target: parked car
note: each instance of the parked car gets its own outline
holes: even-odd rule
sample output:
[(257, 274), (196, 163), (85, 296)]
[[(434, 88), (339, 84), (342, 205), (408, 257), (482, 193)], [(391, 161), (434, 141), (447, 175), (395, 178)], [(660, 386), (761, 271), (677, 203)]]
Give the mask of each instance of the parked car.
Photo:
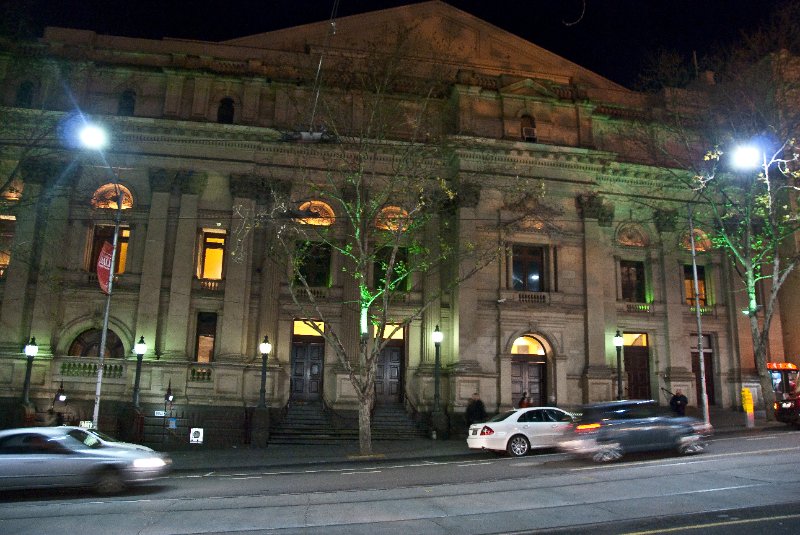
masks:
[(598, 462), (606, 462), (620, 459), (625, 453), (634, 452), (674, 449), (683, 454), (699, 453), (705, 450), (707, 444), (706, 439), (712, 430), (701, 421), (690, 417), (676, 417), (660, 406), (653, 400), (625, 400), (587, 405), (575, 422), (568, 426), (559, 444), (561, 450), (581, 456), (589, 457)]
[(502, 412), (484, 423), (472, 424), (468, 431), (467, 444), (470, 449), (492, 450), (500, 452), (504, 451), (513, 456), (524, 456), (533, 448), (551, 448), (556, 446), (565, 429), (573, 420), (573, 416), (564, 410), (554, 407), (530, 407)]
[(170, 457), (143, 446), (107, 441), (94, 432), (79, 427), (59, 426), (21, 428), (0, 431), (0, 490), (60, 487), (89, 487), (100, 493), (110, 493), (119, 492), (129, 485), (150, 481), (167, 473), (171, 464)]

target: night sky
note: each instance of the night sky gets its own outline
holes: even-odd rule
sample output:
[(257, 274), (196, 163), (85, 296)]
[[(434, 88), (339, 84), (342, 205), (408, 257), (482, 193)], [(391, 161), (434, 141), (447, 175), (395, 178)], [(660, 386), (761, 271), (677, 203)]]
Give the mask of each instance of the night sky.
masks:
[[(700, 57), (739, 39), (742, 30), (751, 29), (764, 20), (779, 0), (586, 0), (586, 10), (581, 19), (582, 0), (444, 0), (449, 4), (573, 61), (623, 85), (631, 87), (646, 58), (661, 48), (681, 51), (688, 63), (694, 50)], [(47, 25), (89, 29), (105, 34), (152, 38), (170, 37), (217, 41), (329, 19), (335, 0), (0, 0), (0, 6), (17, 13), (27, 4), (30, 15), (27, 19), (35, 36)], [(339, 0), (338, 13), (340, 17), (384, 8), (418, 3), (414, 0)]]

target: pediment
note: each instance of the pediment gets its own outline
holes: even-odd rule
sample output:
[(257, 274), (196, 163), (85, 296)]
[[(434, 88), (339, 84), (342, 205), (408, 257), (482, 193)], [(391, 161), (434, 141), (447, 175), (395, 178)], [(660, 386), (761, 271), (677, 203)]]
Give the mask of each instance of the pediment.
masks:
[(509, 87), (514, 91), (524, 92), (538, 91), (535, 80), (550, 80), (557, 83), (571, 83), (603, 90), (628, 92), (625, 88), (559, 56), (439, 0), (420, 3), (340, 18), (334, 21), (335, 32), (331, 32), (332, 22), (325, 21), (224, 41), (225, 45), (303, 54), (325, 50), (332, 54), (364, 52), (383, 49), (389, 51), (396, 42), (398, 28), (406, 29), (413, 34), (414, 45), (410, 52), (420, 63), (437, 64), (453, 74), (461, 70), (497, 76), (505, 73), (523, 81)]
[[(549, 83), (528, 78), (500, 88), (498, 92), (508, 95), (515, 95), (525, 97), (539, 97), (556, 98), (559, 96), (550, 88), (550, 83)], [(568, 79), (563, 82), (568, 84)]]

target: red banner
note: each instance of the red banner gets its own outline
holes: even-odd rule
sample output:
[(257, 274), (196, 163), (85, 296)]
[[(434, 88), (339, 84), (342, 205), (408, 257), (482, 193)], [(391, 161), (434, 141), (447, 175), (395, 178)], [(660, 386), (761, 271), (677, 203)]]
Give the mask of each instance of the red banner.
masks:
[(101, 289), (104, 293), (108, 294), (109, 285), (111, 273), (111, 265), (113, 249), (112, 244), (107, 241), (104, 243), (99, 255), (96, 268), (99, 284)]

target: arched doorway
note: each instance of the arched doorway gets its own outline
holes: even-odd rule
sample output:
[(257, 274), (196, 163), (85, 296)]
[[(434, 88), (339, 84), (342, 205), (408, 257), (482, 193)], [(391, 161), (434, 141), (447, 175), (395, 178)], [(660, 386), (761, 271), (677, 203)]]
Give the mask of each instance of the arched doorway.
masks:
[[(68, 356), (95, 357), (99, 357), (99, 350), (102, 332), (100, 329), (90, 329), (77, 336), (70, 346), (68, 352)], [(105, 357), (116, 358), (124, 358), (125, 352), (123, 344), (119, 337), (111, 330), (107, 330)]]
[(512, 357), (511, 370), (512, 401), (514, 408), (518, 406), (523, 393), (527, 392), (533, 405), (547, 405), (546, 378), (546, 370), (547, 356), (545, 346), (537, 337), (528, 334), (515, 339), (511, 349)]

